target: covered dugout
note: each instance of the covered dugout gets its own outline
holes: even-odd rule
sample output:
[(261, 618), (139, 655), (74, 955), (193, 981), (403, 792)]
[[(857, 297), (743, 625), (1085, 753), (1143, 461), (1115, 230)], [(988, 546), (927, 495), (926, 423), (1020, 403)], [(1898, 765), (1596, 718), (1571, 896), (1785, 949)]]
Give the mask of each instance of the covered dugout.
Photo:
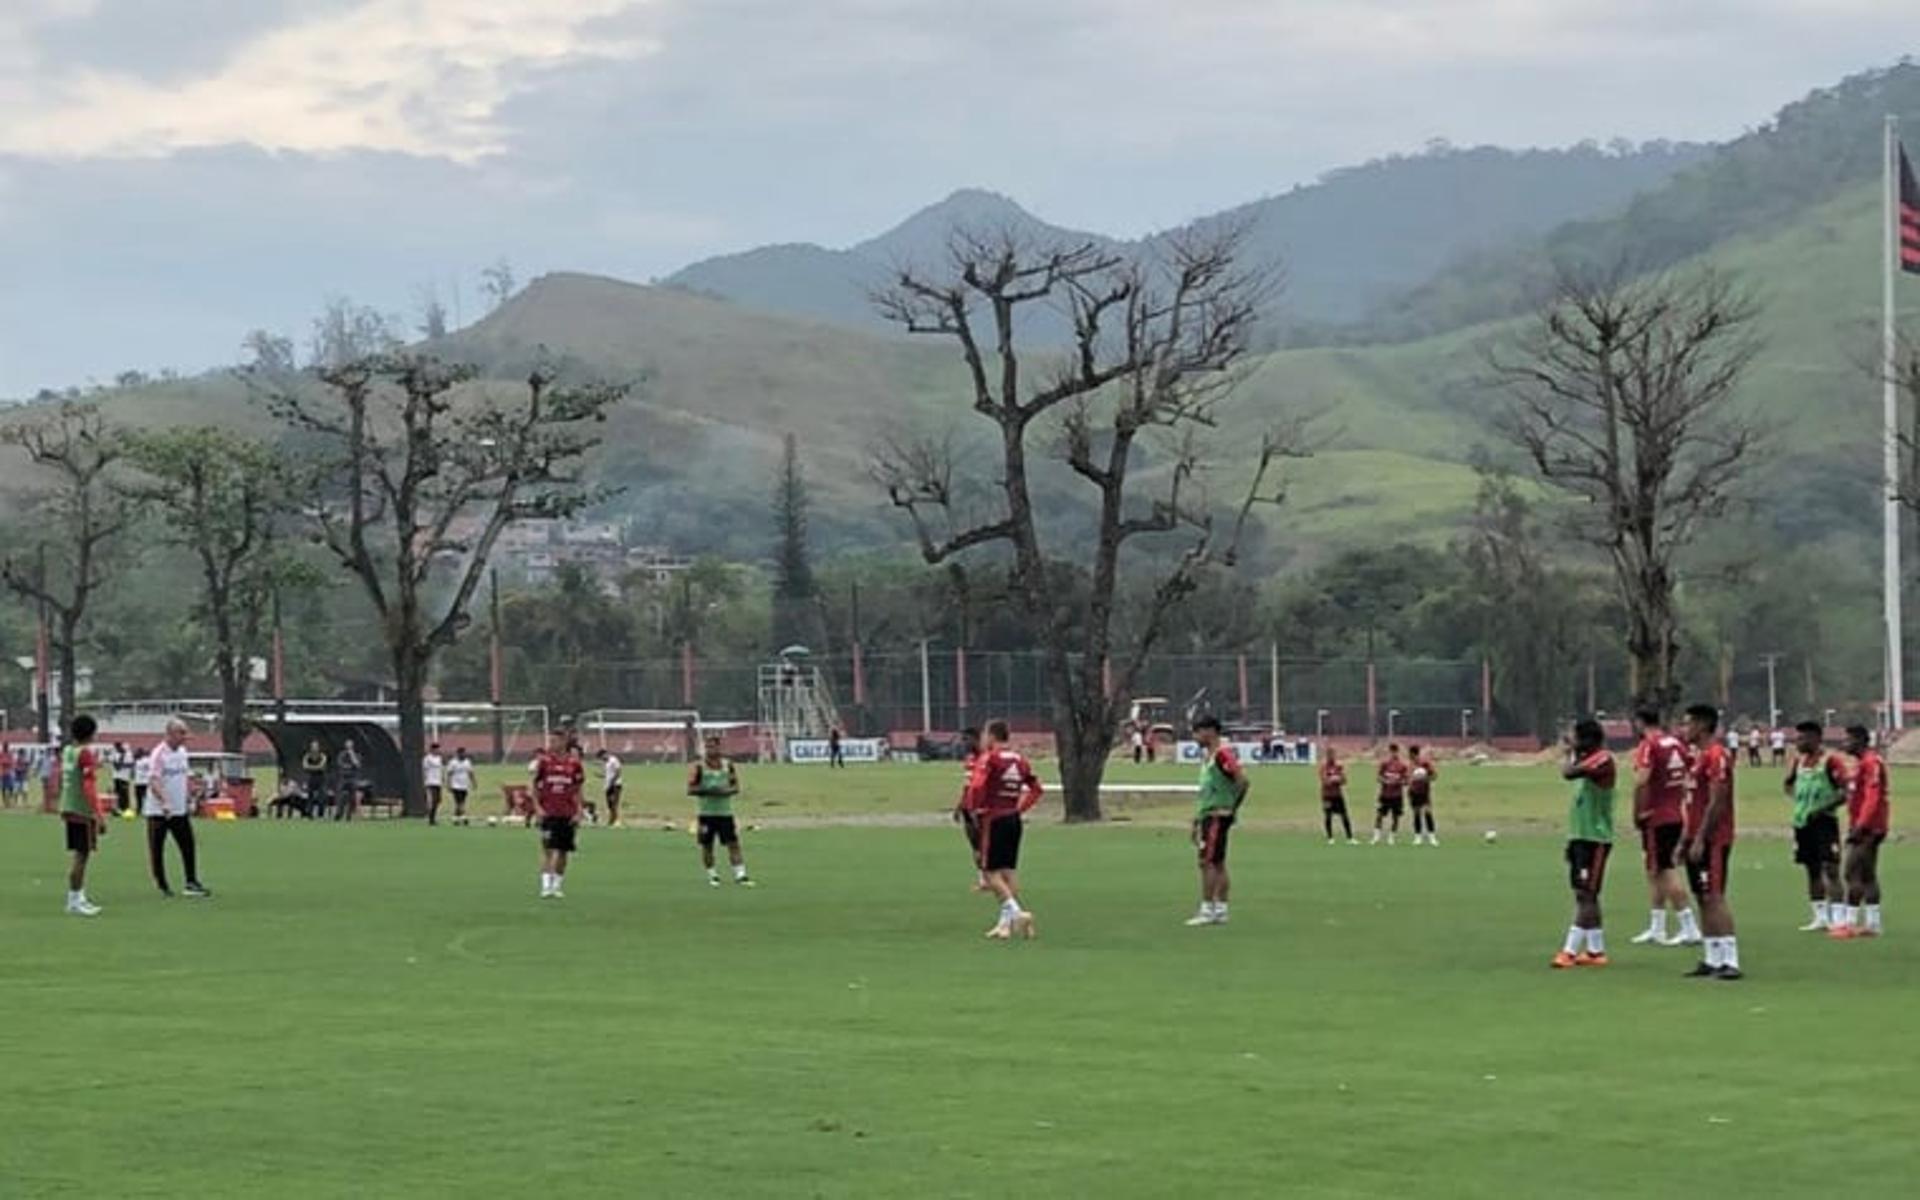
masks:
[[(363, 774), (374, 797), (399, 803), (406, 795), (404, 760), (391, 732), (382, 725), (371, 721), (297, 720), (260, 722), (255, 726), (273, 744), (277, 766), (283, 777), (303, 778), (301, 761), (310, 743), (317, 740), (328, 755), (330, 783), (338, 787), (337, 766), (340, 753), (349, 740), (355, 743), (363, 762)], [(425, 816), (424, 809), (406, 808), (405, 816)]]

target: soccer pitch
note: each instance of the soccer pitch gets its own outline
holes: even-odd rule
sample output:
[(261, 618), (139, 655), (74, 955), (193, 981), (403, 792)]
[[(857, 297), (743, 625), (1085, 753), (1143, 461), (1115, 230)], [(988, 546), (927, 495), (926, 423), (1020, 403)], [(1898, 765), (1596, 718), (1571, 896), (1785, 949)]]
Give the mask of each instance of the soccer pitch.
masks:
[[(959, 772), (950, 765), (839, 771), (745, 767), (746, 851), (759, 888), (707, 887), (683, 824), (584, 830), (564, 902), (537, 901), (535, 836), (519, 828), (271, 822), (199, 825), (211, 902), (154, 899), (137, 826), (115, 823), (89, 885), (106, 914), (91, 923), (61, 915), (61, 834), (49, 817), (0, 817), (0, 1196), (1318, 1196), (1807, 1195), (1846, 1180), (1886, 1195), (1920, 1166), (1911, 1136), (1920, 1053), (1920, 865), (1897, 843), (1882, 856), (1890, 936), (1846, 945), (1793, 931), (1806, 918), (1801, 878), (1779, 836), (1751, 836), (1736, 850), (1733, 887), (1746, 981), (1686, 981), (1692, 951), (1628, 946), (1647, 914), (1636, 854), (1621, 854), (1605, 891), (1613, 967), (1548, 971), (1570, 912), (1557, 831), (1565, 790), (1548, 768), (1451, 768), (1441, 781), (1441, 848), (1323, 845), (1307, 771), (1257, 771), (1247, 827), (1235, 832), (1233, 924), (1189, 930), (1195, 874), (1176, 805), (1098, 828), (1064, 828), (1043, 811), (1023, 853), (1024, 890), (1042, 934), (1034, 944), (991, 944), (960, 834), (949, 825), (873, 823), (882, 814), (931, 815), (951, 799)], [(630, 811), (680, 814), (673, 768), (629, 771)], [(1743, 776), (1742, 823), (1777, 830), (1786, 809), (1771, 770)], [(1184, 783), (1187, 769), (1127, 774)]]

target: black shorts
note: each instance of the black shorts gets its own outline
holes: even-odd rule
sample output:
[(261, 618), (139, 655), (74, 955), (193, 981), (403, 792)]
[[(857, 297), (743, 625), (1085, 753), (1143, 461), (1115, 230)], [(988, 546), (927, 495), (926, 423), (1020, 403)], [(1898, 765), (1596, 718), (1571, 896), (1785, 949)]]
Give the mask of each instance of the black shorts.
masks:
[(736, 846), (739, 841), (736, 820), (733, 816), (720, 816), (700, 815), (698, 819), (698, 843), (703, 847), (711, 847), (716, 841), (728, 847)]
[(1683, 833), (1683, 823), (1669, 822), (1656, 825), (1642, 826), (1641, 833), (1645, 869), (1649, 872), (1673, 870), (1679, 863), (1678, 852)]
[(1224, 866), (1227, 858), (1229, 837), (1235, 818), (1231, 813), (1214, 812), (1205, 815), (1196, 822), (1195, 839), (1199, 864), (1203, 866)]
[(464, 806), (469, 794), (465, 789), (451, 789), (451, 794), (453, 801), (456, 806)]
[(1569, 868), (1569, 885), (1576, 892), (1590, 892), (1597, 896), (1603, 888), (1606, 869), (1611, 852), (1611, 844), (1587, 840), (1571, 840), (1566, 847), (1565, 855)]
[(1720, 897), (1726, 894), (1731, 845), (1708, 845), (1702, 858), (1697, 861), (1687, 859), (1686, 872), (1692, 893), (1696, 898)]
[(552, 816), (545, 816), (540, 819), (540, 834), (543, 847), (551, 851), (563, 853), (571, 853), (575, 851), (577, 843), (577, 827), (571, 818)]
[(1430, 807), (1432, 800), (1431, 793), (1413, 793), (1409, 792), (1409, 802), (1413, 808), (1418, 809)]
[(619, 784), (606, 788), (604, 795), (605, 801), (610, 805), (617, 805), (621, 799), (622, 793), (622, 788)]
[(1830, 812), (1811, 816), (1806, 824), (1794, 830), (1795, 847), (1794, 861), (1802, 865), (1817, 866), (1838, 862), (1841, 856), (1839, 823), (1837, 817)]
[(97, 827), (93, 820), (75, 820), (62, 816), (66, 850), (77, 853), (91, 853), (97, 848)]
[(1343, 793), (1330, 796), (1323, 794), (1321, 798), (1323, 812), (1345, 814), (1347, 810), (1347, 803)]
[(1378, 815), (1391, 815), (1397, 817), (1404, 813), (1404, 796), (1392, 796), (1383, 794), (1378, 798), (1376, 811)]
[(977, 852), (980, 840), (980, 824), (978, 816), (975, 812), (967, 809), (960, 809), (959, 816), (964, 832), (969, 843)]
[(1007, 813), (984, 818), (978, 821), (979, 839), (976, 845), (976, 862), (982, 870), (992, 871), (1017, 869), (1024, 822), (1018, 813)]
[(437, 805), (441, 802), (443, 794), (443, 789), (442, 785), (436, 784), (431, 785), (427, 785), (426, 790), (432, 803)]

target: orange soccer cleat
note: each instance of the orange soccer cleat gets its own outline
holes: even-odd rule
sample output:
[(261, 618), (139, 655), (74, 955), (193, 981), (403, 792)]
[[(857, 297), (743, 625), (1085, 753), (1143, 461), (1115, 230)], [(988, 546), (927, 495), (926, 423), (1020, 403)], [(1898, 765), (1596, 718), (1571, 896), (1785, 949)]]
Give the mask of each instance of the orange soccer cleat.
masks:
[(1605, 953), (1598, 953), (1584, 952), (1576, 957), (1575, 962), (1578, 967), (1604, 967), (1609, 965), (1610, 960)]
[(1578, 959), (1573, 955), (1563, 950), (1555, 954), (1549, 965), (1554, 969), (1567, 969), (1578, 965)]
[(1827, 936), (1835, 940), (1851, 940), (1861, 935), (1859, 930), (1850, 925), (1836, 925), (1829, 930)]

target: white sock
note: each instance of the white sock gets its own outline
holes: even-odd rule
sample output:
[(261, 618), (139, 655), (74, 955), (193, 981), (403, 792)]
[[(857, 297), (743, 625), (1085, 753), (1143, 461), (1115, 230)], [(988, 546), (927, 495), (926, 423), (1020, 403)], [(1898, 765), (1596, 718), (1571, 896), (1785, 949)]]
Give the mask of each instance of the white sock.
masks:
[(69, 889), (67, 895), (67, 903), (70, 905), (76, 905), (85, 901), (85, 895), (83, 890), (79, 890)]
[(1737, 940), (1735, 936), (1728, 936), (1721, 939), (1721, 966), (1735, 969), (1739, 969), (1739, 958), (1737, 948)]
[(1599, 955), (1605, 954), (1606, 950), (1603, 929), (1596, 927), (1586, 931), (1586, 939), (1587, 951), (1592, 954)]
[(1563, 947), (1563, 952), (1569, 955), (1577, 955), (1585, 948), (1587, 930), (1577, 926), (1570, 926)]
[(554, 891), (560, 891), (562, 887), (564, 875), (557, 872), (552, 875), (552, 887)]
[(1723, 953), (1723, 939), (1716, 937), (1709, 937), (1704, 939), (1704, 961), (1709, 968), (1716, 968), (1721, 966), (1724, 960)]
[(1876, 933), (1881, 932), (1881, 906), (1877, 904), (1869, 904), (1864, 907), (1866, 928)]
[(1831, 923), (1836, 927), (1848, 927), (1854, 924), (1854, 912), (1851, 906), (1843, 904), (1835, 904), (1830, 907)]
[(1694, 913), (1690, 908), (1680, 910), (1680, 937), (1688, 939), (1695, 939), (1701, 937)]
[(1228, 902), (1217, 902), (1214, 906), (1214, 913), (1216, 917), (1225, 918), (1228, 914)]
[(1665, 937), (1667, 928), (1667, 911), (1663, 908), (1653, 908), (1650, 915), (1649, 931), (1660, 937)]
[(552, 876), (550, 872), (542, 871), (540, 877), (540, 885), (542, 893), (552, 890)]
[(736, 864), (733, 868), (734, 877), (737, 879), (743, 879), (747, 877), (747, 869), (744, 863), (740, 864)]
[(1828, 902), (1823, 900), (1810, 901), (1813, 915), (1813, 920), (1816, 924), (1823, 925), (1829, 924), (1830, 914)]
[(1010, 899), (1003, 901), (1000, 911), (1000, 918), (1003, 923), (1009, 923), (1021, 915), (1021, 909), (1017, 900)]
[(707, 872), (708, 878), (716, 880), (719, 878), (719, 872), (717, 867), (708, 867)]

